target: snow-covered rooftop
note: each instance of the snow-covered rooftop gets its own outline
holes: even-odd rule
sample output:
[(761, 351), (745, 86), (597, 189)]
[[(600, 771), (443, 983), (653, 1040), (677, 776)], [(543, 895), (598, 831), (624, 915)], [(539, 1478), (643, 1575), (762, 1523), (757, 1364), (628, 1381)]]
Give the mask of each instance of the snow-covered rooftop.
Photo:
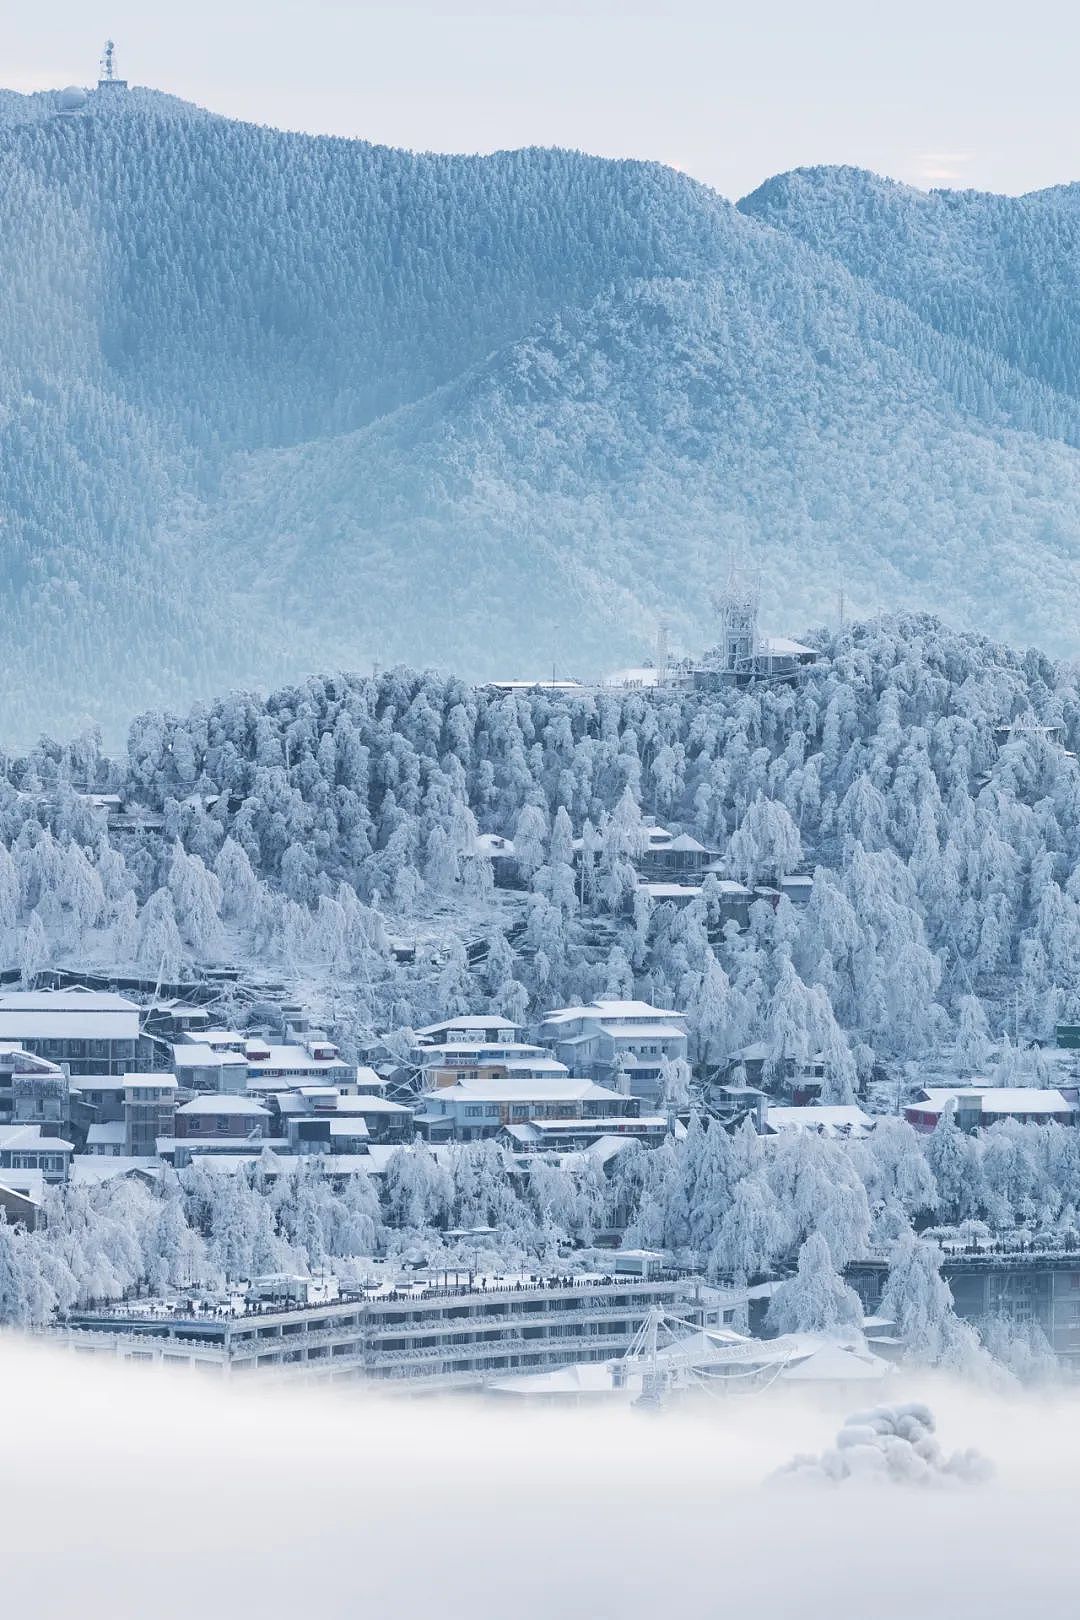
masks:
[(174, 1069), (210, 1067), (246, 1066), (246, 1058), (242, 1052), (216, 1050), (203, 1042), (175, 1044), (172, 1048)]
[(0, 994), (0, 1012), (41, 1012), (132, 1012), (138, 1014), (141, 1009), (133, 1002), (119, 994), (74, 988), (66, 990), (46, 991), (17, 991)]
[(254, 1098), (241, 1094), (203, 1093), (177, 1108), (177, 1116), (226, 1115), (249, 1115), (253, 1117), (269, 1117), (269, 1110)]
[(417, 1030), (416, 1034), (421, 1037), (432, 1037), (443, 1032), (461, 1030), (474, 1030), (482, 1032), (492, 1029), (504, 1029), (515, 1031), (521, 1027), (509, 1019), (496, 1014), (466, 1014), (453, 1018), (449, 1018)]
[(125, 1143), (125, 1124), (121, 1121), (116, 1122), (99, 1122), (90, 1125), (87, 1134), (87, 1145), (89, 1149), (95, 1146), (110, 1146)]
[(139, 1035), (139, 1008), (121, 997), (106, 997), (99, 1001), (91, 993), (57, 992), (60, 997), (77, 996), (77, 1000), (50, 1001), (47, 997), (26, 995), (26, 999), (20, 999), (21, 993), (0, 997), (0, 1038), (17, 1040), (38, 1039), (74, 1040), (136, 1040)]
[(533, 1080), (509, 1077), (465, 1078), (454, 1085), (440, 1089), (430, 1095), (430, 1100), (460, 1103), (483, 1101), (510, 1104), (516, 1103), (599, 1100), (623, 1101), (619, 1094), (585, 1079), (563, 1078)]
[(177, 1081), (175, 1075), (168, 1073), (147, 1072), (118, 1075), (79, 1075), (71, 1088), (81, 1093), (92, 1091), (114, 1091), (156, 1089), (177, 1090)]
[(659, 901), (670, 900), (684, 900), (689, 901), (701, 894), (701, 885), (687, 885), (671, 882), (657, 881), (639, 883), (638, 887), (647, 893), (654, 899)]
[(0, 1173), (0, 1193), (6, 1190), (38, 1203), (42, 1202), (46, 1186), (44, 1172), (35, 1168), (4, 1168)]
[(91, 1185), (133, 1174), (156, 1178), (162, 1174), (162, 1163), (155, 1157), (132, 1157), (110, 1154), (76, 1154), (72, 1160), (70, 1170), (70, 1182), (75, 1185)]
[(646, 1002), (635, 1000), (599, 999), (591, 1004), (552, 1010), (543, 1017), (541, 1024), (564, 1023), (580, 1020), (590, 1020), (598, 1022), (613, 1019), (624, 1021), (675, 1018), (684, 1016), (673, 1009), (659, 1009)]
[(1076, 1112), (1076, 1105), (1058, 1089), (1031, 1087), (976, 1086), (939, 1087), (926, 1087), (922, 1098), (908, 1105), (921, 1112), (943, 1112), (949, 1101), (980, 1100), (983, 1114), (1038, 1113), (1050, 1114)]
[(74, 1144), (62, 1138), (44, 1135), (40, 1124), (10, 1124), (0, 1126), (0, 1149), (7, 1151), (39, 1150), (57, 1152), (74, 1152)]
[(365, 1121), (359, 1117), (343, 1117), (329, 1119), (329, 1133), (331, 1137), (355, 1138), (366, 1139), (368, 1135), (368, 1128)]
[(760, 638), (757, 651), (773, 656), (793, 656), (806, 655), (817, 656), (816, 650), (790, 638), (779, 636), (767, 636)]
[(249, 1043), (246, 1053), (246, 1060), (251, 1070), (261, 1073), (268, 1069), (300, 1072), (323, 1071), (340, 1071), (349, 1067), (339, 1056), (315, 1057), (304, 1047), (296, 1045), (273, 1045), (259, 1041)]
[(822, 1104), (803, 1107), (769, 1105), (765, 1124), (776, 1132), (809, 1131), (828, 1136), (865, 1136), (874, 1129), (876, 1121), (856, 1105), (834, 1105)]
[(785, 1382), (825, 1382), (838, 1383), (861, 1382), (878, 1382), (894, 1372), (893, 1364), (865, 1348), (837, 1343), (826, 1343), (806, 1356), (792, 1361), (778, 1376)]

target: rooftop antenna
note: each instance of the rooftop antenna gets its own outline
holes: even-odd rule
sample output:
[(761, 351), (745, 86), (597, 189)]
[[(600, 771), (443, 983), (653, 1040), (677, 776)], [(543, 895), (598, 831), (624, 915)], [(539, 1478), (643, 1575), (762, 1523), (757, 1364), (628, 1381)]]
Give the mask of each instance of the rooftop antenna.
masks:
[(116, 77), (114, 60), (115, 46), (113, 39), (107, 39), (100, 61), (100, 76), (98, 82), (98, 90), (127, 90), (127, 81)]
[(662, 673), (667, 667), (669, 656), (668, 640), (669, 628), (667, 620), (663, 618), (659, 621), (657, 632), (656, 651), (656, 669)]

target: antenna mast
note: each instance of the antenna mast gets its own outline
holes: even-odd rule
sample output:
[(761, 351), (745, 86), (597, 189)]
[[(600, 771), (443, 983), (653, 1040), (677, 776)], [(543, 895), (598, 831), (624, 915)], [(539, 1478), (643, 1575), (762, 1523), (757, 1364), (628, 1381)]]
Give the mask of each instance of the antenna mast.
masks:
[(124, 90), (128, 88), (127, 81), (116, 77), (114, 60), (115, 46), (113, 39), (107, 39), (100, 60), (100, 76), (98, 82), (98, 90)]

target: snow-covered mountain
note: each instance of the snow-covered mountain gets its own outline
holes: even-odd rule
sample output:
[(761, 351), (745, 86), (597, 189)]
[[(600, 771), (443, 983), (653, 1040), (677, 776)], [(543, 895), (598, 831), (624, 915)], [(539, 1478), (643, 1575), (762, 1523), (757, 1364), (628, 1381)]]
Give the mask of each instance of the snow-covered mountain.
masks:
[(70, 114), (56, 96), (0, 96), (0, 590), (8, 619), (0, 723), (10, 737), (200, 697), (229, 682), (265, 685), (314, 669), (392, 659), (452, 663), (465, 675), (562, 667), (586, 674), (650, 647), (661, 612), (687, 646), (709, 639), (712, 591), (732, 546), (749, 547), (761, 570), (767, 616), (795, 630), (829, 615), (841, 584), (856, 610), (907, 604), (1069, 652), (1069, 624), (1059, 610), (1080, 582), (1080, 358), (1073, 279), (1080, 219), (1069, 189), (1025, 199), (926, 196), (852, 171), (810, 171), (773, 180), (737, 208), (665, 167), (537, 150), (475, 158), (420, 155), (236, 124), (150, 91), (96, 93)]

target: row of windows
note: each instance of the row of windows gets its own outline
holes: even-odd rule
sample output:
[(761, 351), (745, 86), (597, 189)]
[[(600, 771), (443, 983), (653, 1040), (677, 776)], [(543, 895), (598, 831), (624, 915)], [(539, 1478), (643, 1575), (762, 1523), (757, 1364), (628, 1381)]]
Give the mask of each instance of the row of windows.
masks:
[(62, 1173), (65, 1166), (65, 1160), (62, 1154), (13, 1151), (4, 1156), (0, 1163), (6, 1162), (6, 1167), (16, 1169), (36, 1169), (51, 1173)]
[(137, 1043), (133, 1040), (113, 1041), (93, 1039), (88, 1040), (72, 1039), (65, 1040), (28, 1038), (25, 1044), (28, 1050), (54, 1060), (96, 1058), (100, 1059), (134, 1057)]

